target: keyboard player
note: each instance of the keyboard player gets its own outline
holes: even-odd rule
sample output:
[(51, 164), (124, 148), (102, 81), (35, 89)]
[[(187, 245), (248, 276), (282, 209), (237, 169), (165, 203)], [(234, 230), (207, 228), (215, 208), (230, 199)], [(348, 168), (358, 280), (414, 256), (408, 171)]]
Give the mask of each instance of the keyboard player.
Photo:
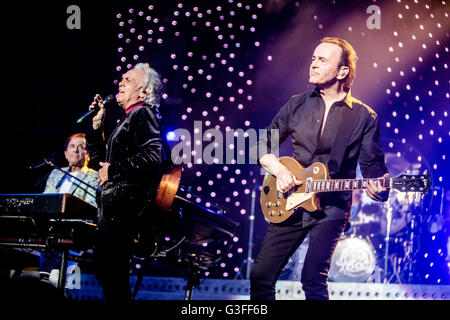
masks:
[[(69, 165), (62, 169), (93, 187), (92, 189), (67, 174), (55, 168), (48, 177), (45, 189), (43, 193), (69, 193), (85, 201), (95, 207), (97, 207), (96, 196), (96, 191), (93, 188), (99, 188), (98, 179), (98, 172), (88, 167), (89, 155), (86, 149), (86, 138), (84, 133), (75, 133), (66, 140), (64, 152), (65, 157)], [(60, 262), (57, 253), (45, 251), (41, 253), (40, 260), (40, 271), (41, 279), (47, 280), (52, 270), (59, 270)], [(73, 255), (78, 253), (71, 252)]]

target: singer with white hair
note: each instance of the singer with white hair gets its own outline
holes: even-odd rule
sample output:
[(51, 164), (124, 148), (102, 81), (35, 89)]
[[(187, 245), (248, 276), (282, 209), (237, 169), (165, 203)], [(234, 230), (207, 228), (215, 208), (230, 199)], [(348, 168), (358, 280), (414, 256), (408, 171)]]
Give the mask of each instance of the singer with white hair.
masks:
[(159, 183), (162, 174), (161, 167), (163, 160), (163, 150), (160, 132), (160, 120), (159, 110), (162, 85), (159, 74), (147, 64), (140, 63), (122, 75), (122, 79), (119, 83), (116, 98), (117, 103), (121, 105), (125, 113), (107, 141), (104, 137), (103, 130), (106, 113), (102, 97), (97, 93), (89, 109), (99, 108), (98, 112), (92, 119), (92, 129), (88, 134), (88, 149), (91, 156), (91, 162), (98, 163), (101, 167), (98, 173), (99, 184), (102, 188), (98, 220), (98, 238), (95, 249), (96, 275), (102, 287), (106, 300), (129, 300), (131, 296), (129, 278), (131, 250), (137, 219), (145, 212), (154, 210), (152, 203), (153, 195)]

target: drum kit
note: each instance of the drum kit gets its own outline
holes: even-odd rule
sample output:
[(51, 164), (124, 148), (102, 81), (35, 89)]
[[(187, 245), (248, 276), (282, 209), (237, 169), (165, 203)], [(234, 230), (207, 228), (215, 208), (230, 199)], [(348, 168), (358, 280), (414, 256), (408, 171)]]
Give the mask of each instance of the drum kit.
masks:
[[(413, 259), (417, 251), (417, 219), (423, 206), (422, 199), (419, 194), (404, 193), (391, 188), (388, 201), (384, 202), (375, 201), (368, 197), (365, 191), (357, 190), (353, 192), (353, 196), (351, 216), (351, 228), (343, 234), (335, 249), (329, 272), (329, 280), (337, 282), (405, 283), (411, 283), (413, 271)], [(301, 271), (308, 244), (307, 238), (290, 259), (281, 276), (285, 280), (300, 280)], [(390, 173), (394, 177), (404, 171), (415, 168), (405, 160), (395, 156), (394, 158), (387, 158), (386, 162)]]
[(420, 196), (403, 193), (393, 189), (387, 202), (377, 202), (369, 198), (365, 192), (354, 193), (353, 199), (357, 198), (359, 202), (353, 207), (351, 227), (337, 244), (330, 269), (330, 280), (342, 282), (357, 282), (398, 283), (408, 282), (411, 272), (410, 268), (415, 246), (414, 240), (415, 224), (415, 216), (420, 208)]

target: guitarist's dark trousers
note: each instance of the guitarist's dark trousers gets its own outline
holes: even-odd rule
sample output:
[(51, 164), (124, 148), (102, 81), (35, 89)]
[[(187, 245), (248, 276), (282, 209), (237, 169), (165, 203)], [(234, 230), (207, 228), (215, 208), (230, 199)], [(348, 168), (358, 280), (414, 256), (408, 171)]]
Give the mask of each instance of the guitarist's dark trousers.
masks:
[(319, 223), (305, 227), (301, 226), (301, 221), (297, 223), (287, 225), (281, 224), (269, 224), (268, 228), (259, 253), (254, 265), (251, 275), (251, 288), (250, 292), (252, 300), (275, 300), (275, 285), (283, 269), (292, 255), (301, 244), (309, 232), (309, 247), (306, 254), (301, 277), (302, 286), (306, 299), (311, 300), (329, 300), (327, 281), (332, 256), (338, 242), (346, 226), (346, 219), (338, 219)]

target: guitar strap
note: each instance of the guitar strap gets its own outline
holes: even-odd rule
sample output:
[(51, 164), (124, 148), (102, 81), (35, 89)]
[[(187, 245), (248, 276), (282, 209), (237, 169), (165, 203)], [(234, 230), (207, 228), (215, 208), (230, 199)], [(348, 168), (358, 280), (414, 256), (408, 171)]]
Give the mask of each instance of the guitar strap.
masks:
[(332, 148), (327, 165), (328, 166), (329, 174), (332, 178), (338, 178), (344, 156), (347, 149), (352, 132), (358, 115), (357, 108), (349, 108), (345, 107), (344, 111), (342, 114), (341, 123)]

